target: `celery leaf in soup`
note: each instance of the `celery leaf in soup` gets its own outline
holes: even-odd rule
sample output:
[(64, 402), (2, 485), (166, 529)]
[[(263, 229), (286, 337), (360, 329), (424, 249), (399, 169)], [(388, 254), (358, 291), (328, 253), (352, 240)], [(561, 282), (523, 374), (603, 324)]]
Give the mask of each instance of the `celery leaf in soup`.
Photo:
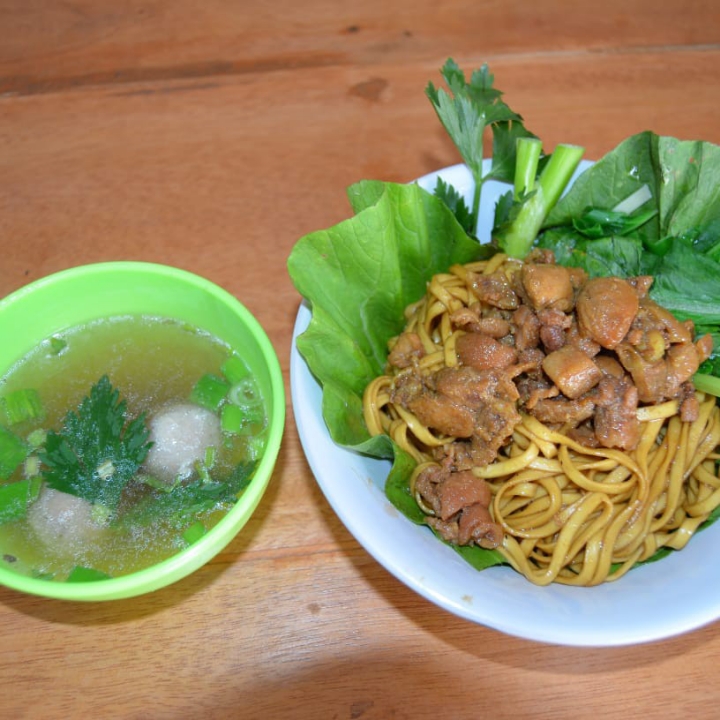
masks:
[(220, 482), (200, 478), (186, 484), (182, 484), (169, 491), (158, 490), (146, 496), (122, 514), (116, 523), (130, 527), (145, 526), (161, 520), (172, 526), (182, 527), (192, 522), (200, 515), (226, 505), (231, 506), (236, 502), (241, 492), (249, 485), (257, 465), (256, 461), (239, 463), (226, 481)]
[(76, 411), (70, 410), (65, 417), (61, 431), (49, 431), (41, 457), (44, 467), (43, 478), (50, 487), (82, 498), (92, 503), (101, 505), (112, 511), (116, 508), (125, 485), (135, 474), (143, 462), (151, 445), (148, 441), (149, 433), (143, 415), (126, 423), (126, 402), (120, 399), (118, 390), (113, 388), (107, 376), (103, 376), (91, 389), (89, 395), (82, 400)]

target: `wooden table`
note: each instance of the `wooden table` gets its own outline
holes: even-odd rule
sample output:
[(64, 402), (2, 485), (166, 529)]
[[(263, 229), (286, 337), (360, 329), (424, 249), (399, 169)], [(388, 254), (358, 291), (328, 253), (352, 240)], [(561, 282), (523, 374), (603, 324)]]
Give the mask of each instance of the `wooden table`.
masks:
[[(258, 316), (278, 351), (287, 384), (292, 328), (300, 299), (286, 273), (286, 259), (297, 238), (349, 216), (345, 187), (363, 177), (403, 182), (459, 160), (423, 92), (449, 55), (468, 70), (488, 62), (505, 97), (549, 147), (563, 141), (585, 145), (588, 158), (597, 158), (629, 134), (643, 130), (720, 143), (720, 4), (712, 0), (472, 0), (407, 0), (238, 2), (174, 0), (76, 0), (70, 3), (0, 0), (0, 295), (53, 271), (100, 260), (133, 259), (172, 264), (202, 274), (235, 294)], [(149, 596), (111, 603), (75, 604), (29, 597), (0, 588), (0, 718), (516, 718), (717, 717), (720, 690), (716, 670), (720, 647), (720, 623), (652, 645), (599, 649), (567, 648), (525, 641), (458, 619), (417, 596), (379, 566), (343, 527), (320, 492), (301, 451), (288, 396), (288, 419), (284, 443), (269, 490), (249, 525), (216, 559), (190, 577)]]

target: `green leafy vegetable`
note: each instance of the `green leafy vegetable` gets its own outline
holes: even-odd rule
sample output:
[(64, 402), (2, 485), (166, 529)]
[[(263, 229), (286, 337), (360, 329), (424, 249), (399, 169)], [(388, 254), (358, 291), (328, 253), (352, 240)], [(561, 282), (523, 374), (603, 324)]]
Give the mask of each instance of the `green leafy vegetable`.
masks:
[[(612, 236), (622, 236), (632, 233), (655, 216), (657, 210), (651, 210), (632, 216), (624, 212), (609, 210), (603, 210), (595, 208), (590, 208), (581, 217), (573, 218), (572, 225), (580, 234), (591, 239)], [(657, 247), (653, 245), (653, 249), (657, 254)]]
[(434, 192), (435, 196), (441, 199), (450, 209), (467, 234), (471, 236), (475, 235), (477, 228), (477, 213), (473, 214), (471, 210), (467, 205), (463, 196), (450, 184), (445, 182), (442, 178), (438, 177), (436, 186)]
[(144, 414), (126, 423), (126, 401), (120, 400), (118, 390), (113, 388), (107, 376), (103, 376), (91, 389), (89, 395), (83, 399), (76, 411), (69, 411), (63, 421), (63, 428), (58, 432), (52, 430), (48, 432), (45, 447), (40, 456), (45, 467), (43, 476), (48, 485), (54, 489), (72, 494), (112, 510), (116, 508), (125, 485), (134, 475), (144, 460), (151, 445), (148, 441), (149, 432), (145, 424)]
[[(652, 275), (654, 279), (649, 296), (681, 319), (692, 319), (700, 332), (720, 333), (720, 174), (720, 147), (707, 142), (685, 141), (644, 132), (628, 138), (582, 174), (546, 219), (537, 245), (554, 250), (558, 263), (583, 267), (592, 276), (610, 275), (629, 276)], [(616, 218), (617, 209), (639, 193), (646, 199), (630, 214)]]
[(403, 329), (405, 307), (423, 296), (427, 279), (454, 263), (470, 262), (482, 253), (480, 245), (469, 237), (443, 202), (415, 184), (403, 185), (364, 180), (347, 191), (356, 215), (332, 228), (312, 233), (298, 241), (288, 259), (288, 269), (298, 291), (312, 303), (313, 317), (309, 327), (298, 340), (298, 348), (324, 387), (323, 413), (334, 440), (342, 445), (376, 449), (380, 456), (387, 457), (390, 451), (383, 439), (369, 437), (362, 415), (362, 395), (366, 384), (383, 369), (387, 355), (387, 341)]

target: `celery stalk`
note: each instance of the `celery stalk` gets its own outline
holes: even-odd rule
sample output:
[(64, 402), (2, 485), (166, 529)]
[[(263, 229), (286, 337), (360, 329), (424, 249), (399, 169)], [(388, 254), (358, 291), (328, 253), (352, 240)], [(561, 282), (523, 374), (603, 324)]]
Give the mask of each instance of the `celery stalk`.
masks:
[[(501, 250), (511, 257), (523, 259), (528, 253), (539, 232), (545, 218), (558, 201), (579, 163), (584, 152), (584, 148), (574, 145), (560, 144), (556, 148), (541, 173), (532, 193), (525, 199), (510, 224), (497, 235), (496, 239)], [(517, 181), (516, 186), (523, 184), (527, 188), (527, 167), (520, 167), (519, 162), (515, 173), (524, 179)], [(529, 155), (530, 161), (533, 155)]]
[(693, 376), (693, 383), (696, 389), (702, 392), (719, 397), (720, 397), (720, 378), (712, 375), (697, 373)]
[(523, 137), (518, 139), (516, 146), (517, 150), (516, 161), (516, 170), (514, 178), (514, 196), (515, 200), (519, 200), (524, 196), (534, 191), (536, 182), (537, 170), (542, 150), (542, 143), (538, 138), (530, 137)]

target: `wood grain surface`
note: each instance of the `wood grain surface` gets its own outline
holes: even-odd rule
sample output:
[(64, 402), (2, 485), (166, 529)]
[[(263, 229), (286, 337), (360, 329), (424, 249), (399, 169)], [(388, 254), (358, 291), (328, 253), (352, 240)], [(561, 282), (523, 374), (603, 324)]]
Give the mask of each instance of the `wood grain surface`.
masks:
[(170, 263), (207, 277), (236, 295), (263, 323), (280, 357), (288, 391), (288, 419), (282, 450), (268, 491), (250, 523), (218, 557), (188, 578), (145, 597), (109, 603), (77, 604), (30, 597), (0, 587), (1, 718), (121, 718), (163, 720), (201, 718), (521, 718), (716, 717), (720, 691), (715, 667), (720, 650), (720, 624), (653, 644), (611, 649), (568, 648), (528, 642), (458, 619), (416, 595), (378, 565), (344, 528), (318, 489), (301, 449), (289, 400), (289, 364), (292, 328), (300, 300), (285, 271), (287, 257), (297, 238), (349, 216), (345, 187), (362, 178), (405, 181), (460, 160), (423, 93), (428, 81), (440, 82), (439, 69), (448, 56), (469, 70), (488, 62), (509, 103), (550, 148), (560, 141), (585, 145), (587, 158), (598, 158), (631, 133), (646, 129), (683, 138), (720, 142), (720, 5), (714, 0), (545, 0), (457, 0), (221, 2), (0, 0), (0, 296), (50, 272), (98, 260), (131, 259)]

